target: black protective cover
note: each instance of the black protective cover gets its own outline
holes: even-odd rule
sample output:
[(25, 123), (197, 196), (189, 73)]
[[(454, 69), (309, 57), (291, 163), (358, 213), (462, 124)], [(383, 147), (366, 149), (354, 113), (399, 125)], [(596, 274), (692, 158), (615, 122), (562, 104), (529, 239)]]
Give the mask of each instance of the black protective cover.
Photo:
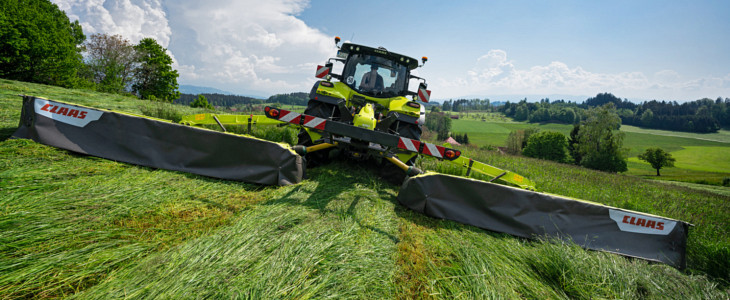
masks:
[(165, 121), (110, 111), (102, 110), (34, 97), (24, 96), (22, 114), (18, 130), (12, 135), (17, 138), (31, 139), (40, 143), (102, 158), (144, 166), (192, 173), (217, 178), (269, 185), (287, 185), (301, 182), (304, 173), (302, 157), (294, 153), (288, 146), (254, 138), (177, 124)]
[(685, 254), (689, 223), (562, 197), (515, 188), (456, 176), (430, 173), (407, 179), (403, 184), (398, 197), (399, 202), (413, 210), (432, 217), (446, 219), (524, 238), (554, 237), (569, 240), (587, 249), (606, 251), (663, 263), (679, 268), (685, 268)]

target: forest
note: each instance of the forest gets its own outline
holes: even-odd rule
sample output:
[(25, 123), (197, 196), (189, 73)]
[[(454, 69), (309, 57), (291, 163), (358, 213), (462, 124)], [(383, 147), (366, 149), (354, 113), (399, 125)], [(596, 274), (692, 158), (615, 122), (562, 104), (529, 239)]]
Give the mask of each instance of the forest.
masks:
[(706, 98), (681, 104), (675, 101), (647, 101), (637, 104), (617, 97), (610, 93), (602, 93), (579, 104), (574, 102), (559, 100), (552, 102), (546, 98), (534, 103), (528, 103), (526, 99), (515, 103), (508, 102), (502, 106), (498, 107), (498, 110), (518, 121), (527, 121), (533, 123), (552, 123), (574, 124), (580, 122), (584, 117), (587, 109), (604, 105), (610, 103), (616, 108), (623, 124), (655, 129), (703, 133), (709, 133), (716, 132), (722, 128), (730, 126), (730, 98), (724, 98), (719, 97), (715, 100)]

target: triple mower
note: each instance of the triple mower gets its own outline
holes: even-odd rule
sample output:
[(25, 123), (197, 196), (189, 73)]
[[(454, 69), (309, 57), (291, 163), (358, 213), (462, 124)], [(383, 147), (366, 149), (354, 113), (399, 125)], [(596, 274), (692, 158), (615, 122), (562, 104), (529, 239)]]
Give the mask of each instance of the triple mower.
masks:
[[(387, 50), (349, 43), (340, 44), (340, 38), (335, 38), (338, 55), (317, 68), (316, 77), (320, 79), (313, 85), (304, 114), (275, 107), (265, 107), (263, 115), (198, 114), (184, 117), (180, 124), (131, 114), (98, 109), (29, 96), (25, 96), (19, 128), (14, 135), (72, 151), (139, 165), (186, 172), (224, 179), (269, 185), (297, 184), (304, 179), (305, 168), (320, 165), (339, 155), (357, 161), (378, 165), (386, 179), (402, 184), (397, 199), (402, 204), (418, 212), (524, 238), (555, 237), (572, 241), (588, 249), (606, 251), (668, 264), (680, 268), (685, 267), (685, 252), (689, 223), (535, 191), (535, 184), (523, 176), (467, 158), (458, 149), (421, 141), (424, 107), (430, 96), (426, 80), (411, 73), (426, 63), (426, 56), (419, 60)], [(298, 127), (298, 143), (294, 146), (226, 132), (225, 125), (250, 126), (284, 124)], [(414, 166), (419, 155), (447, 161), (463, 168), (462, 176), (425, 172)], [(224, 132), (198, 127), (201, 125), (219, 125)], [(334, 63), (342, 64), (341, 74), (334, 73)], [(415, 92), (409, 90), (410, 86), (418, 86)], [(476, 179), (486, 177), (491, 178), (487, 181)]]
[[(374, 48), (345, 42), (338, 50), (337, 58), (330, 58), (324, 66), (317, 66), (316, 77), (323, 79), (315, 83), (309, 95), (309, 101), (303, 114), (273, 107), (264, 107), (265, 117), (281, 122), (300, 126), (298, 145), (292, 148), (298, 154), (304, 157), (308, 167), (317, 166), (331, 160), (332, 150), (356, 161), (368, 161), (380, 165), (381, 174), (386, 180), (399, 183), (407, 176), (415, 176), (423, 172), (414, 166), (419, 154), (451, 162), (464, 168), (466, 177), (481, 174), (522, 188), (535, 190), (534, 183), (523, 176), (463, 157), (459, 150), (421, 141), (422, 128), (425, 122), (425, 108), (419, 101), (429, 102), (430, 92), (424, 79), (411, 74), (412, 70), (423, 66), (428, 58), (423, 57), (420, 65), (417, 59), (391, 52), (382, 47)], [(225, 131), (225, 125), (274, 124), (279, 122), (266, 122), (261, 115), (252, 115), (248, 118), (236, 115), (200, 114), (183, 117), (182, 124), (191, 125), (219, 125)], [(343, 63), (342, 74), (334, 74), (334, 62)], [(417, 92), (408, 91), (411, 80), (419, 82)], [(335, 44), (339, 45), (340, 38), (335, 38)]]

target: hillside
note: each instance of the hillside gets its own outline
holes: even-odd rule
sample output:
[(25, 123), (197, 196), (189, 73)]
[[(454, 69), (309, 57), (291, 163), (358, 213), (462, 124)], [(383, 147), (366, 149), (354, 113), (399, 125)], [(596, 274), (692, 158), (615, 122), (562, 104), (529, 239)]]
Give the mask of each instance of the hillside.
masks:
[[(692, 183), (699, 183), (721, 185), (726, 178), (730, 178), (730, 161), (726, 158), (730, 156), (730, 131), (720, 130), (715, 133), (693, 133), (646, 129), (622, 124), (620, 131), (625, 135), (623, 147), (629, 149), (628, 175), (634, 175), (649, 179), (680, 181)], [(452, 122), (452, 131), (458, 133), (467, 133), (471, 142), (478, 145), (506, 146), (507, 137), (511, 131), (520, 129), (535, 128), (560, 132), (569, 137), (573, 125), (549, 123), (542, 124), (536, 123), (516, 122), (499, 114), (493, 114), (487, 123), (479, 119), (487, 113), (472, 113)], [(650, 147), (659, 147), (671, 153), (678, 160), (674, 168), (665, 168), (661, 170), (662, 177), (656, 178), (656, 172), (648, 163), (638, 160), (637, 156)]]
[[(710, 191), (589, 170), (465, 147), (465, 155), (525, 175), (536, 182), (539, 190), (683, 220), (696, 225), (690, 232), (686, 271), (602, 252), (586, 251), (575, 245), (548, 241), (530, 241), (417, 214), (397, 204), (398, 187), (381, 181), (372, 169), (343, 161), (308, 170), (308, 179), (297, 185), (282, 187), (261, 186), (213, 179), (189, 174), (134, 166), (56, 149), (26, 140), (7, 139), (18, 125), (21, 93), (109, 109), (159, 115), (160, 110), (189, 114), (203, 111), (186, 107), (152, 103), (121, 96), (0, 80), (0, 298), (52, 297), (105, 298), (124, 297), (195, 298), (444, 298), (552, 298), (625, 298), (726, 299), (730, 294), (730, 220), (730, 197)], [(422, 167), (447, 171), (448, 167), (432, 161), (422, 161)]]

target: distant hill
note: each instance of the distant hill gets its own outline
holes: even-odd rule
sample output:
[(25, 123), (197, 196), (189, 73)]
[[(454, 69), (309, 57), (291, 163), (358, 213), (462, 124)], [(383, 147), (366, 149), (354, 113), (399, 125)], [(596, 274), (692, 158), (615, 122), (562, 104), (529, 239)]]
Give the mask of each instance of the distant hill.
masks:
[(210, 87), (206, 87), (190, 85), (180, 85), (179, 90), (181, 94), (191, 94), (195, 95), (202, 94), (215, 94), (230, 95), (234, 95), (234, 93)]
[(301, 92), (295, 92), (297, 93), (281, 94), (277, 94), (270, 97), (265, 101), (268, 103), (278, 103), (290, 105), (299, 105), (306, 106), (309, 99), (309, 93)]

